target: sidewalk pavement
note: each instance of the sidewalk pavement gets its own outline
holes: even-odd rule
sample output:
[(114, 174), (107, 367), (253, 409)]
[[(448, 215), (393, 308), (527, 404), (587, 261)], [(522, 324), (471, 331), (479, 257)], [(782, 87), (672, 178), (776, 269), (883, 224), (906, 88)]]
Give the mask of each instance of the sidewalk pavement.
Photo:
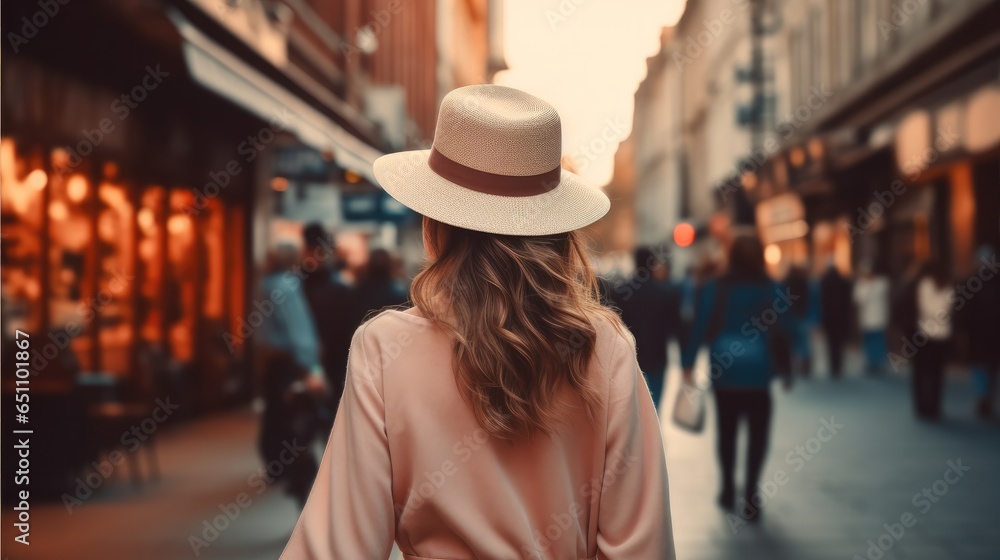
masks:
[[(758, 492), (763, 500), (763, 521), (757, 525), (743, 524), (741, 518), (725, 516), (716, 505), (720, 478), (715, 464), (714, 407), (710, 397), (705, 432), (696, 436), (671, 426), (668, 417), (663, 420), (670, 476), (671, 502), (678, 559), (689, 560), (766, 559), (812, 560), (827, 559), (913, 560), (992, 559), (1000, 552), (1000, 534), (994, 527), (1000, 508), (1000, 487), (995, 476), (1000, 470), (1000, 431), (996, 422), (984, 423), (973, 418), (973, 396), (965, 378), (949, 380), (943, 421), (934, 425), (915, 421), (911, 408), (908, 379), (900, 376), (871, 377), (851, 376), (841, 380), (813, 379), (800, 382), (788, 393), (776, 388), (771, 446)], [(678, 382), (679, 372), (671, 372), (665, 410), (669, 410)], [(912, 526), (906, 528), (900, 521), (906, 515)], [(745, 451), (745, 439), (739, 448), (741, 462)], [(739, 462), (736, 470), (740, 477), (744, 466)]]

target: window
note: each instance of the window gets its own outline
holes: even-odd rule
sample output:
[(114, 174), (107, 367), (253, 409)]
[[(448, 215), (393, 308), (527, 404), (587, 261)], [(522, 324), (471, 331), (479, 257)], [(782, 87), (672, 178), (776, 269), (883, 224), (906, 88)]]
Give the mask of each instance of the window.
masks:
[(45, 191), (49, 183), (41, 151), (33, 150), (24, 154), (11, 138), (2, 138), (0, 142), (0, 183), (2, 187), (0, 198), (0, 216), (3, 230), (0, 269), (2, 276), (3, 323), (6, 336), (18, 329), (31, 333), (37, 332), (43, 325), (42, 277), (43, 273), (43, 214)]

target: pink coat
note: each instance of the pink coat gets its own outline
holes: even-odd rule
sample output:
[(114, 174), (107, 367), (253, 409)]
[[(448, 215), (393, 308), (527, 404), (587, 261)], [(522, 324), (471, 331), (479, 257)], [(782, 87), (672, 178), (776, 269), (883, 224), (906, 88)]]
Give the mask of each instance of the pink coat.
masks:
[(588, 421), (579, 397), (568, 386), (561, 397), (579, 404), (572, 419), (551, 437), (539, 436), (515, 445), (493, 440), (481, 429), (457, 390), (452, 367), (452, 342), (427, 319), (411, 311), (386, 311), (359, 328), (352, 341), (346, 385), (337, 417), (314, 487), (280, 560), (379, 560), (388, 558), (394, 539), (406, 560), (527, 559), (580, 560), (586, 559), (659, 560), (674, 559), (664, 449), (657, 415), (646, 384), (638, 368), (633, 343), (608, 324), (601, 324), (589, 374), (600, 378), (606, 388), (606, 405), (593, 425)]

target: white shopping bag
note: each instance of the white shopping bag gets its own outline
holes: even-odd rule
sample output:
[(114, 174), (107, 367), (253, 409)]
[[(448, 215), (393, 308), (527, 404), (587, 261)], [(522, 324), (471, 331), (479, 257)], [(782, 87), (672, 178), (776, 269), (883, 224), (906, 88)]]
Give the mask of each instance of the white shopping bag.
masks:
[(675, 424), (684, 429), (696, 433), (700, 433), (704, 427), (705, 405), (705, 392), (696, 386), (681, 382), (673, 410), (673, 420)]

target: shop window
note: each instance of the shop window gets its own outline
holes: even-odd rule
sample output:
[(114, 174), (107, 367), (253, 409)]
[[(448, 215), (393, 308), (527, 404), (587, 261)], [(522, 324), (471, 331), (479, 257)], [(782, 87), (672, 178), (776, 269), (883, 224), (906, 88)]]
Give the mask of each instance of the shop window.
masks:
[(11, 335), (18, 329), (34, 334), (43, 326), (42, 253), (44, 191), (48, 184), (48, 176), (44, 168), (41, 152), (21, 154), (13, 139), (4, 137), (0, 142), (0, 183), (3, 191), (0, 195), (0, 222), (2, 226), (2, 250), (0, 258), (0, 274), (2, 278), (2, 300), (3, 320), (5, 335)]
[(136, 221), (138, 228), (137, 235), (138, 243), (137, 254), (138, 258), (137, 283), (138, 294), (136, 312), (140, 339), (146, 347), (161, 349), (164, 341), (163, 329), (164, 325), (163, 310), (161, 299), (162, 287), (164, 283), (163, 256), (166, 239), (165, 234), (166, 190), (161, 186), (154, 186), (145, 189), (140, 198), (140, 206)]
[(130, 352), (133, 344), (132, 314), (134, 310), (131, 296), (135, 287), (136, 269), (133, 251), (135, 244), (134, 219), (134, 208), (129, 196), (129, 190), (117, 181), (117, 169), (113, 163), (104, 165), (104, 179), (98, 188), (97, 239), (98, 289), (95, 295), (95, 305), (99, 307), (99, 319), (98, 340), (101, 352), (101, 370), (118, 374), (128, 372)]
[(91, 217), (92, 199), (94, 191), (87, 162), (81, 162), (73, 168), (68, 166), (68, 154), (62, 150), (54, 150), (50, 156), (54, 171), (49, 185), (48, 224), (48, 276), (49, 322), (55, 328), (64, 329), (73, 336), (70, 345), (83, 370), (91, 371), (95, 368), (91, 334), (100, 309), (94, 282), (95, 253), (92, 249), (93, 230)]
[(164, 304), (164, 323), (166, 327), (168, 347), (172, 357), (182, 362), (191, 362), (194, 357), (194, 335), (196, 324), (198, 273), (198, 256), (195, 250), (195, 223), (190, 209), (195, 208), (193, 194), (188, 190), (171, 190), (169, 196), (169, 213), (167, 221), (167, 231), (168, 243)]

